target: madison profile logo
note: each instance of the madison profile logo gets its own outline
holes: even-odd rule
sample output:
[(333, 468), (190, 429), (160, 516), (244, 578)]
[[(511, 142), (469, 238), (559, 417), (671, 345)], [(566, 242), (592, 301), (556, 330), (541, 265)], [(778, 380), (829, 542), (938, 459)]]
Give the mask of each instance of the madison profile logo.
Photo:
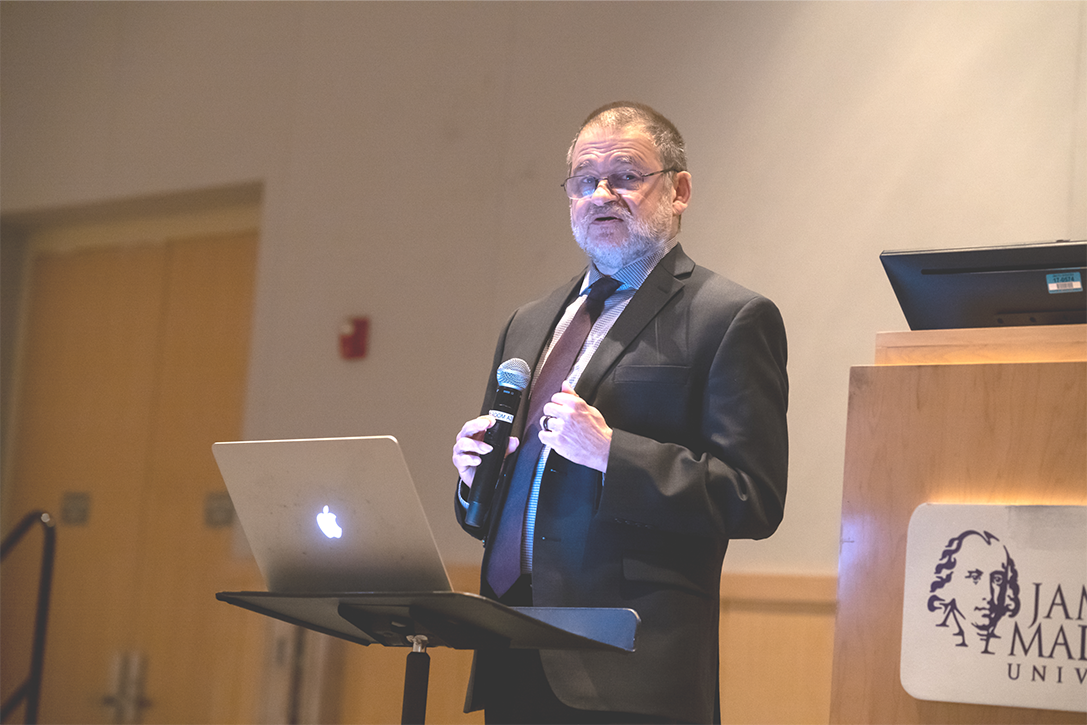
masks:
[(901, 682), (908, 693), (919, 699), (1087, 712), (1087, 506), (1016, 506), (956, 504), (923, 504), (913, 512), (907, 536), (902, 618)]
[(1019, 575), (1014, 559), (996, 536), (987, 531), (966, 530), (949, 539), (934, 569), (934, 577), (929, 588), (928, 611), (939, 614), (940, 620), (936, 626), (950, 629), (958, 647), (978, 646), (983, 654), (997, 654), (992, 648), (994, 640), (1002, 639), (997, 629), (1005, 619), (1017, 617), (1021, 607)]

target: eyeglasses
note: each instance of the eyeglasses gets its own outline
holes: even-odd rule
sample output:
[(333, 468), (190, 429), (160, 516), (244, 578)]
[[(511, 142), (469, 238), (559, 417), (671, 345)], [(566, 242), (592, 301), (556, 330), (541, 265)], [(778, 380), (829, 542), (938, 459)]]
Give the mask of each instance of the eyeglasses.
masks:
[(580, 175), (568, 177), (562, 185), (569, 199), (579, 199), (593, 195), (603, 180), (609, 188), (614, 194), (623, 191), (635, 191), (642, 187), (647, 178), (661, 174), (680, 171), (680, 169), (674, 167), (644, 174), (631, 170), (616, 172), (603, 177), (599, 177), (591, 175)]

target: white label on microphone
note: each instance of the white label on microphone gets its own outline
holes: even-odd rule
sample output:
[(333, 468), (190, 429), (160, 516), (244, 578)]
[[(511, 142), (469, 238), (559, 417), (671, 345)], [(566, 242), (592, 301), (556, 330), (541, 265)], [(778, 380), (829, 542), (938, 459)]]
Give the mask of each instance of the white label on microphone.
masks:
[(514, 420), (514, 416), (497, 410), (490, 410), (489, 414), (499, 420), (509, 424), (512, 424)]

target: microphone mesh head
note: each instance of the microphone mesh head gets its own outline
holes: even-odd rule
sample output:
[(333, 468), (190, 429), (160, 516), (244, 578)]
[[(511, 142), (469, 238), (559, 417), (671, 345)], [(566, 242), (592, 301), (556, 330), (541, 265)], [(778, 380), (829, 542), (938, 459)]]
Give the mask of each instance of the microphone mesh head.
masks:
[(512, 358), (500, 364), (496, 375), (499, 386), (511, 388), (522, 391), (526, 388), (531, 378), (531, 369), (527, 363), (523, 360), (518, 358)]

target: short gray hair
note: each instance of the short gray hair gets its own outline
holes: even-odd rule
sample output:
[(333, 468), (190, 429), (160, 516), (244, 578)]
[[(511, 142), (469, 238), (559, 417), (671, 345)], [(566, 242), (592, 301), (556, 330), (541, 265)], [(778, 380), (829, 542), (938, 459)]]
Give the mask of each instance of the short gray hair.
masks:
[(593, 111), (580, 126), (569, 148), (567, 155), (567, 164), (568, 168), (572, 165), (574, 148), (581, 133), (586, 127), (597, 126), (614, 130), (620, 130), (632, 127), (640, 128), (650, 137), (658, 151), (665, 169), (687, 170), (687, 158), (684, 140), (673, 123), (650, 106), (641, 103), (625, 101), (618, 101), (603, 106)]

